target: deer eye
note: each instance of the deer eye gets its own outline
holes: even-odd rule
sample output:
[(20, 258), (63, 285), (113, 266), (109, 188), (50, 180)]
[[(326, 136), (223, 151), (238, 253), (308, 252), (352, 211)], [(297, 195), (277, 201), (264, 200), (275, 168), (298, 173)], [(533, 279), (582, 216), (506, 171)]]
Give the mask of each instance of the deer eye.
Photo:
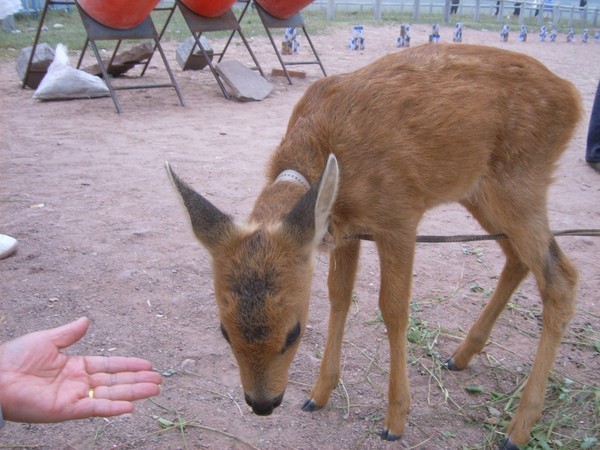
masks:
[(222, 323), (220, 325), (220, 329), (223, 336), (227, 342), (231, 344), (229, 336)]
[(281, 352), (282, 353), (283, 353), (292, 345), (297, 341), (300, 335), (301, 329), (300, 323), (298, 321), (295, 326), (293, 328), (288, 334), (283, 348)]

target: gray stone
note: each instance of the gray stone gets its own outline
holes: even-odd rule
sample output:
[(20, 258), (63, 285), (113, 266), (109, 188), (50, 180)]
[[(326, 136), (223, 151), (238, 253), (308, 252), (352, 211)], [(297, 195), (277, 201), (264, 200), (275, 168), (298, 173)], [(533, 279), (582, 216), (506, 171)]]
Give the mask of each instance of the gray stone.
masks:
[[(104, 59), (102, 60), (108, 74), (114, 76), (118, 76), (123, 74), (142, 62), (152, 57), (154, 50), (153, 43), (149, 41), (136, 45), (125, 51), (118, 53), (109, 67), (110, 58)], [(82, 69), (92, 75), (103, 76), (99, 65), (96, 64)]]
[(223, 62), (216, 64), (216, 70), (227, 87), (229, 92), (237, 99), (241, 101), (261, 100), (267, 97), (271, 92), (274, 87), (257, 72), (246, 67), (238, 61), (232, 60)]
[(2, 19), (2, 30), (3, 32), (12, 33), (16, 31), (14, 24), (14, 16), (11, 14)]
[[(47, 69), (52, 62), (55, 56), (54, 50), (46, 43), (37, 44), (33, 59), (30, 68), (30, 73), (28, 79), (27, 85), (35, 90), (46, 73)], [(16, 70), (21, 81), (23, 81), (25, 77), (27, 69), (27, 65), (32, 51), (32, 45), (23, 49), (22, 50), (17, 60), (16, 66)]]
[[(196, 43), (195, 37), (191, 36), (189, 38), (179, 44), (176, 49), (176, 59), (182, 70), (200, 70), (207, 66), (208, 62), (201, 50), (196, 44), (193, 55), (191, 53)], [(214, 52), (208, 40), (204, 36), (200, 36), (200, 43), (207, 53), (210, 61), (212, 61)]]

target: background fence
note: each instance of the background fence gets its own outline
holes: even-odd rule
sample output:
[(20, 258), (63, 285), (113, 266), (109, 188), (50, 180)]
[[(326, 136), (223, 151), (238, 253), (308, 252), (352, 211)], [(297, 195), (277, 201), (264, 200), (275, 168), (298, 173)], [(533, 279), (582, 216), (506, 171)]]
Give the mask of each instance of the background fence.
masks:
[[(343, 1), (325, 0), (316, 0), (306, 8), (326, 11), (328, 20), (333, 20), (337, 11), (373, 11), (375, 19), (380, 20), (386, 12), (401, 13), (412, 13), (413, 22), (419, 22), (423, 13), (431, 15), (440, 14), (446, 23), (450, 22), (451, 16), (451, 8), (456, 7), (456, 14), (460, 16), (469, 16), (473, 22), (479, 22), (484, 15), (497, 17), (497, 22), (502, 24), (506, 16), (515, 16), (519, 18), (519, 23), (523, 24), (526, 19), (535, 20), (538, 26), (549, 20), (554, 23), (566, 22), (569, 27), (577, 25), (594, 27), (598, 24), (600, 12), (600, 3), (589, 4), (584, 0), (538, 0), (527, 1), (509, 0), (365, 0), (347, 0)], [(581, 6), (584, 1), (586, 5)]]
[[(411, 14), (413, 22), (421, 22), (421, 14), (440, 15), (445, 23), (450, 23), (452, 7), (456, 7), (456, 16), (467, 16), (474, 22), (480, 22), (483, 15), (497, 17), (497, 22), (501, 25), (507, 16), (518, 17), (520, 25), (533, 20), (540, 27), (544, 21), (550, 21), (555, 24), (565, 23), (569, 27), (579, 26), (584, 27), (596, 27), (599, 21), (600, 9), (600, 0), (568, 0), (532, 0), (528, 1), (508, 0), (341, 0), (316, 0), (306, 8), (313, 11), (325, 11), (328, 20), (333, 20), (337, 11), (350, 12), (373, 12), (375, 19), (381, 20), (385, 13)], [(45, 0), (22, 0), (23, 7), (25, 12), (37, 12), (43, 8)], [(163, 0), (163, 3), (172, 3), (172, 0)], [(66, 8), (69, 6), (56, 6), (56, 8)]]

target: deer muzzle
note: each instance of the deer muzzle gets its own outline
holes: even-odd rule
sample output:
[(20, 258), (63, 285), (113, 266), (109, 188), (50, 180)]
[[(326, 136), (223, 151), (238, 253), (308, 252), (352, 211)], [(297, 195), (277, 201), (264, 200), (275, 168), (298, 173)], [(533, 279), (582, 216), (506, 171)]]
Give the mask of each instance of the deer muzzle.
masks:
[(279, 406), (282, 402), (284, 393), (279, 394), (281, 395), (271, 399), (254, 399), (249, 395), (245, 393), (245, 398), (246, 402), (252, 409), (255, 414), (261, 416), (267, 416), (271, 414), (275, 408)]

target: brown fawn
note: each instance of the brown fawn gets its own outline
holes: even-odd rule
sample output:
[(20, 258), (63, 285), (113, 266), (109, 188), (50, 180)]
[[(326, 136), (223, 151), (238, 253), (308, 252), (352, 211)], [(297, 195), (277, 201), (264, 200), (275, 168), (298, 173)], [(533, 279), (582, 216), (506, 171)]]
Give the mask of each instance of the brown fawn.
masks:
[(492, 297), (446, 365), (449, 370), (461, 370), (484, 348), (494, 323), (519, 285), (531, 271), (539, 288), (543, 305), (541, 338), (531, 372), (502, 446), (509, 449), (528, 442), (531, 428), (541, 415), (547, 380), (565, 329), (573, 315), (577, 272), (557, 244), (548, 226), (547, 195), (556, 163), (570, 139), (581, 114), (580, 96), (572, 84), (554, 75), (538, 61), (521, 54), (488, 47), (459, 44), (430, 44), (393, 53), (353, 73), (325, 78), (312, 84), (294, 109), (285, 136), (269, 161), (266, 184), (245, 224), (235, 222), (168, 170), (189, 214), (195, 235), (212, 256), (215, 291), (222, 331), (238, 363), (246, 400), (256, 414), (268, 415), (282, 402), (290, 366), (306, 326), (312, 276), (317, 250), (328, 240), (330, 249), (329, 289), (330, 311), (328, 335), (318, 378), (302, 410), (311, 411), (324, 407), (339, 380), (342, 339), (356, 275), (360, 242), (355, 236), (364, 233), (372, 234), (379, 254), (381, 275), (379, 305), (389, 338), (390, 366), (387, 413), (382, 438), (393, 441), (403, 436), (411, 399), (407, 374), (407, 330), (417, 226), (427, 209), (455, 200), (466, 207), (489, 233), (504, 233), (509, 239), (498, 241), (507, 259)]

